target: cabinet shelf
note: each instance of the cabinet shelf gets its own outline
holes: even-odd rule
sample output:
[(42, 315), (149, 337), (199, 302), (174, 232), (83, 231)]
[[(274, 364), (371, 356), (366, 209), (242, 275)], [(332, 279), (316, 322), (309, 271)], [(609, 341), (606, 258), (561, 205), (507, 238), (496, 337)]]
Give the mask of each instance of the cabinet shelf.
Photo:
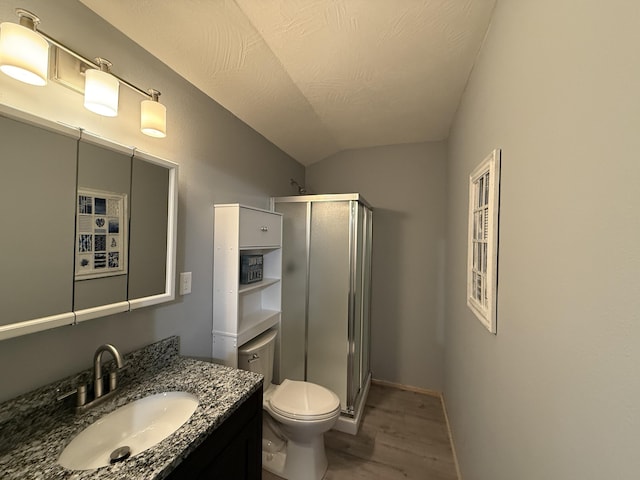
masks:
[(280, 278), (264, 278), (262, 281), (249, 284), (241, 284), (238, 291), (240, 295), (247, 293), (265, 288), (276, 283), (280, 282)]
[(247, 316), (242, 319), (242, 322), (245, 326), (238, 333), (237, 341), (238, 347), (255, 337), (261, 333), (278, 324), (280, 317), (280, 311), (270, 310), (263, 310)]
[(280, 319), (280, 311), (272, 310), (262, 310), (246, 316), (242, 319), (243, 325), (239, 328), (237, 332), (220, 331), (216, 330), (213, 331), (214, 336), (221, 336), (233, 339), (238, 347), (265, 331), (277, 325)]

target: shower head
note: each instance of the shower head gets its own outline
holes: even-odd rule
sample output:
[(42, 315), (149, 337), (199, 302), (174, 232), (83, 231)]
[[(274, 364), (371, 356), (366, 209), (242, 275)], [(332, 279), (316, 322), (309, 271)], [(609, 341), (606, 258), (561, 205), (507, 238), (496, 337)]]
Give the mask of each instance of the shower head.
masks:
[(292, 178), (290, 180), (290, 185), (297, 187), (298, 193), (300, 195), (305, 195), (307, 192), (303, 185), (301, 185), (296, 181)]

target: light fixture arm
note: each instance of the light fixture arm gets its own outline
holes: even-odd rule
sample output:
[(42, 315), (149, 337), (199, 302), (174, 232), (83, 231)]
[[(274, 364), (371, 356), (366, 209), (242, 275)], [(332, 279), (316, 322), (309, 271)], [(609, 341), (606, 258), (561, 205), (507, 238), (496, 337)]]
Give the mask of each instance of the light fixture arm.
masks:
[(19, 18), (19, 24), (22, 26), (34, 31), (38, 31), (37, 26), (40, 22), (39, 17), (25, 9), (17, 8), (15, 12)]
[[(105, 61), (109, 69), (113, 64), (107, 60), (97, 57), (95, 61), (90, 60), (74, 51), (65, 45), (41, 30), (37, 28), (38, 19), (34, 26), (34, 30), (36, 31), (51, 44), (71, 55), (85, 64), (89, 67), (108, 72), (122, 84), (141, 95), (152, 100), (152, 95), (140, 88), (115, 74), (109, 70), (104, 70), (104, 67), (100, 63)], [(20, 17), (21, 21), (25, 17)], [(31, 14), (37, 19), (36, 15)]]
[(101, 57), (96, 57), (95, 62), (98, 66), (98, 69), (103, 72), (105, 72), (111, 74), (110, 68), (112, 67), (112, 63), (109, 61)]
[(157, 90), (153, 89), (149, 89), (148, 91), (148, 95), (151, 100), (157, 102), (159, 101), (159, 97), (161, 94), (162, 93)]

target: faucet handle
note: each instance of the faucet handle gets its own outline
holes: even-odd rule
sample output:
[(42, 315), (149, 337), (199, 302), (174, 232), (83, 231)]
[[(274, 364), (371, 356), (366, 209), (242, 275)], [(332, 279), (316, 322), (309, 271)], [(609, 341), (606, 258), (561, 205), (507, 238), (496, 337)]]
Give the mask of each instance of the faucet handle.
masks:
[[(60, 401), (64, 400), (75, 394), (76, 396), (76, 406), (82, 406), (86, 403), (87, 397), (87, 388), (86, 384), (79, 384), (77, 388), (59, 395), (56, 400)], [(56, 393), (60, 393), (60, 389), (58, 389)]]
[(85, 384), (80, 384), (77, 389), (77, 395), (76, 406), (79, 407), (85, 405), (87, 401), (87, 385)]
[(75, 394), (77, 394), (77, 390), (72, 390), (61, 394), (60, 391), (59, 387), (57, 390), (56, 388), (56, 393), (59, 394), (56, 398), (57, 401), (61, 401)]
[(117, 381), (117, 373), (127, 369), (129, 364), (125, 364), (121, 367), (116, 367), (112, 369), (109, 373), (109, 391), (112, 391), (116, 389), (118, 384)]

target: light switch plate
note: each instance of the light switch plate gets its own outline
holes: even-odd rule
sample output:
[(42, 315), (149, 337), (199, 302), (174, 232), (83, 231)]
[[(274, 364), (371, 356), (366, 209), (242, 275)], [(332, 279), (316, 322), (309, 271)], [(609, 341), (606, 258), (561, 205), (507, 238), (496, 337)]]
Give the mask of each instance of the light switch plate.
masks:
[(191, 292), (192, 272), (181, 272), (180, 277), (179, 294), (182, 295), (190, 294)]

